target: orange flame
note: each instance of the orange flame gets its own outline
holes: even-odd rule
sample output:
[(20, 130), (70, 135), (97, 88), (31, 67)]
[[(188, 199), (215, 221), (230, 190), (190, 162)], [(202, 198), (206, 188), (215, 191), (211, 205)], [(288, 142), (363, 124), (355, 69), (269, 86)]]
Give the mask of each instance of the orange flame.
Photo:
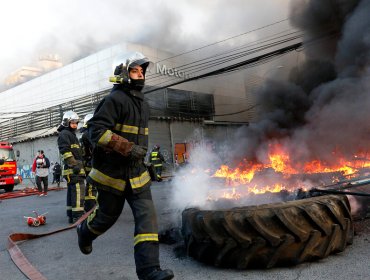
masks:
[[(265, 170), (273, 170), (274, 174), (279, 174), (282, 179), (288, 179), (297, 174), (325, 174), (346, 176), (348, 178), (354, 177), (361, 169), (370, 167), (370, 157), (370, 153), (366, 152), (359, 153), (355, 155), (349, 160), (341, 156), (339, 152), (333, 153), (335, 159), (335, 164), (330, 164), (326, 162), (316, 159), (308, 162), (297, 164), (292, 163), (290, 156), (279, 144), (269, 146), (268, 160), (264, 163), (255, 163), (246, 160), (234, 169), (226, 165), (222, 165), (211, 177), (225, 178), (226, 185), (234, 187), (239, 186), (243, 186), (247, 187), (249, 193), (259, 194), (269, 192), (279, 192), (283, 190), (292, 190), (292, 186), (287, 185), (283, 182), (276, 182), (269, 185), (261, 183), (263, 180), (258, 180), (260, 184), (255, 184), (253, 180), (256, 178), (256, 174)], [(237, 195), (235, 191), (231, 194), (225, 194), (223, 198), (231, 198), (235, 199)], [(301, 188), (305, 189), (305, 185), (298, 186), (295, 180), (293, 189)]]

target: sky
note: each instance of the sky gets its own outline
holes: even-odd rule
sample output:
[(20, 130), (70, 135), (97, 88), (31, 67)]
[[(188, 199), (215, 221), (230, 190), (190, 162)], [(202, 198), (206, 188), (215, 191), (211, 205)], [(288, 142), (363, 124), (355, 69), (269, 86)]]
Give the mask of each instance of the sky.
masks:
[(288, 17), (290, 0), (190, 0), (163, 0), (133, 1), (111, 0), (106, 1), (90, 0), (37, 0), (33, 1), (25, 0), (0, 1), (0, 32), (1, 36), (0, 55), (0, 85), (6, 76), (20, 67), (35, 65), (39, 55), (57, 53), (65, 64), (77, 60), (106, 47), (125, 41), (142, 44), (176, 53), (192, 49), (237, 35)]

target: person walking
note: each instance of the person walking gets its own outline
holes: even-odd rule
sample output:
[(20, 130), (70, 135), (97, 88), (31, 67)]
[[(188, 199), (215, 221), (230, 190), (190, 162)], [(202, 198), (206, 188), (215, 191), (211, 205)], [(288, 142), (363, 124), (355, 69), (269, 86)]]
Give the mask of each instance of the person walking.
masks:
[[(44, 155), (44, 151), (43, 150), (39, 150), (37, 155), (34, 160), (32, 166), (32, 171), (35, 175), (35, 179), (37, 187), (39, 192), (39, 196), (47, 196), (48, 190), (48, 178), (50, 163), (49, 159)], [(43, 184), (43, 189), (42, 187)]]
[(59, 151), (62, 156), (64, 163), (62, 174), (65, 178), (67, 182), (67, 214), (69, 223), (74, 223), (83, 215), (84, 211), (83, 204), (84, 206), (85, 178), (85, 172), (83, 167), (81, 150), (78, 139), (75, 133), (77, 129), (79, 118), (75, 112), (71, 111), (68, 111), (64, 113), (61, 125), (56, 129), (59, 133), (58, 138), (58, 145)]
[(58, 187), (60, 187), (60, 183), (61, 171), (62, 171), (61, 169), (61, 165), (57, 162), (55, 162), (53, 169), (54, 178), (54, 182), (56, 182)]
[(114, 64), (115, 68), (114, 73), (115, 77), (109, 79), (115, 83), (109, 95), (102, 100), (97, 107), (92, 118), (88, 122), (89, 137), (93, 146), (92, 169), (87, 177), (87, 181), (98, 188), (97, 206), (87, 219), (77, 226), (78, 244), (82, 254), (90, 254), (92, 250), (92, 241), (105, 232), (115, 224), (119, 217), (127, 200), (134, 216), (135, 226), (133, 241), (136, 272), (139, 279), (144, 280), (166, 280), (171, 279), (175, 276), (170, 269), (163, 270), (160, 268), (158, 230), (157, 218), (150, 188), (151, 179), (144, 162), (148, 144), (148, 131), (149, 107), (142, 92), (145, 80), (145, 74), (150, 61), (142, 54), (138, 52), (133, 52), (117, 58)]
[(160, 147), (159, 145), (155, 145), (152, 150), (150, 156), (150, 163), (153, 165), (155, 173), (156, 179), (158, 182), (163, 180), (162, 179), (161, 174), (162, 174), (162, 170), (163, 164), (161, 163), (166, 161), (160, 151)]

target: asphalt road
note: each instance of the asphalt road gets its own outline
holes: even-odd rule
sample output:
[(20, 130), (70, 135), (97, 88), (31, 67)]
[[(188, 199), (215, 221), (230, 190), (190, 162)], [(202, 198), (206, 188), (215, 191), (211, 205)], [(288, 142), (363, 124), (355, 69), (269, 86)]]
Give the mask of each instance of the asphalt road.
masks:
[[(104, 279), (136, 279), (133, 251), (133, 220), (130, 209), (127, 204), (123, 213), (116, 224), (106, 233), (98, 238), (93, 245), (93, 254), (86, 256), (78, 250), (76, 230), (72, 229), (48, 236), (24, 242), (18, 245), (30, 262), (48, 279), (52, 280), (67, 279), (85, 280)], [(353, 244), (347, 247), (345, 251), (339, 254), (330, 256), (317, 262), (306, 263), (290, 268), (277, 268), (265, 270), (241, 270), (221, 269), (204, 265), (188, 257), (174, 253), (178, 245), (160, 245), (160, 254), (162, 267), (173, 269), (176, 279), (192, 280), (209, 279), (215, 280), (220, 279), (282, 279), (287, 280), (340, 279), (370, 279), (370, 267), (369, 263), (370, 249), (370, 219), (355, 223), (356, 233)], [(50, 191), (48, 197), (30, 196), (26, 197), (2, 200), (0, 204), (1, 213), (0, 242), (1, 249), (0, 256), (0, 280), (22, 280), (27, 279), (18, 269), (12, 261), (6, 248), (8, 235), (15, 232), (43, 233), (68, 226), (65, 208), (66, 189), (58, 191)], [(170, 220), (175, 214), (166, 201), (166, 195), (171, 188), (171, 182), (164, 182), (160, 183), (154, 183), (152, 189), (154, 201), (156, 205), (161, 229), (172, 227)], [(39, 214), (47, 212), (47, 224), (36, 228), (28, 227), (23, 216), (32, 215), (33, 210), (37, 210)], [(177, 213), (180, 221), (180, 213)]]

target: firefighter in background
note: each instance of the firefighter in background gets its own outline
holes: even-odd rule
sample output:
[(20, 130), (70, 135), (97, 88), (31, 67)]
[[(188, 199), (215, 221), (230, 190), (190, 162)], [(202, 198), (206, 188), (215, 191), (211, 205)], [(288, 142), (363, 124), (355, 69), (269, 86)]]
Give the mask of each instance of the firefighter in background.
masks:
[(155, 171), (156, 179), (158, 181), (162, 181), (162, 176), (161, 178), (162, 170), (162, 166), (163, 168), (162, 162), (165, 162), (165, 160), (163, 156), (160, 151), (160, 147), (159, 145), (155, 145), (152, 150), (150, 156), (150, 162), (153, 166)]
[[(84, 118), (84, 123), (80, 130), (81, 134), (80, 143), (82, 151), (83, 160), (86, 176), (88, 176), (90, 171), (91, 171), (92, 165), (92, 146), (90, 141), (88, 137), (87, 122), (92, 118), (93, 114), (87, 114)], [(87, 212), (92, 209), (95, 205), (96, 199), (96, 187), (87, 182), (86, 183), (85, 193), (84, 208), (85, 212)]]
[(145, 73), (150, 62), (144, 55), (138, 52), (127, 53), (114, 61), (114, 76), (109, 80), (115, 83), (110, 93), (100, 102), (88, 124), (89, 137), (93, 145), (93, 152), (92, 169), (87, 177), (87, 181), (98, 188), (97, 206), (87, 219), (77, 226), (78, 242), (82, 254), (90, 254), (92, 250), (92, 242), (95, 238), (104, 233), (115, 224), (119, 217), (127, 200), (134, 216), (135, 226), (133, 242), (136, 271), (139, 279), (146, 280), (163, 280), (174, 278), (172, 270), (164, 270), (160, 269), (159, 254), (158, 225), (150, 188), (151, 178), (143, 162), (147, 152), (148, 138), (149, 107), (142, 92), (145, 80)]
[(64, 162), (64, 166), (62, 174), (67, 182), (67, 215), (69, 219), (69, 223), (74, 223), (84, 214), (84, 201), (85, 185), (84, 181), (85, 177), (85, 172), (83, 166), (83, 160), (80, 145), (76, 134), (79, 118), (75, 112), (71, 111), (68, 111), (64, 113), (61, 125), (58, 128), (59, 135), (58, 138), (58, 148)]

